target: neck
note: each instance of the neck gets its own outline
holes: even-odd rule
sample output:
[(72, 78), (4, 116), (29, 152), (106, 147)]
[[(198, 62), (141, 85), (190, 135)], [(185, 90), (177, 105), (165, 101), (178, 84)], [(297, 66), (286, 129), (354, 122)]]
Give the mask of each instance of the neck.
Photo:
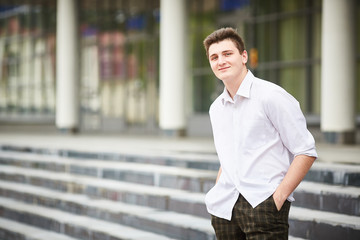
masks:
[(227, 90), (230, 95), (231, 98), (234, 99), (234, 97), (236, 94), (240, 86), (246, 75), (248, 71), (248, 69), (245, 69), (240, 75), (239, 77), (233, 80), (227, 81), (223, 81), (225, 86)]

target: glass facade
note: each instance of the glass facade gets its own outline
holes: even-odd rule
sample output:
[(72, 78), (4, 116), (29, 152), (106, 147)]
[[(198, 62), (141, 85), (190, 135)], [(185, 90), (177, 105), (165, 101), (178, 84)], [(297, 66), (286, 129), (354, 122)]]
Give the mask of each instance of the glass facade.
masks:
[(0, 116), (12, 117), (16, 119), (27, 118), (31, 119), (31, 116), (52, 116), (55, 112), (55, 45), (56, 11), (56, 1), (49, 0), (45, 1), (2, 1), (0, 5)]
[(134, 126), (138, 128), (149, 129), (155, 129), (158, 115), (158, 87), (159, 81), (158, 73), (159, 51), (159, 1), (152, 0), (148, 1), (139, 0), (135, 1), (115, 0), (98, 1), (94, 0), (80, 0), (81, 52), (82, 65), (81, 78), (81, 110), (82, 128), (88, 130), (120, 130), (121, 128)]
[[(282, 86), (298, 99), (304, 112), (308, 114), (320, 114), (320, 71), (321, 37), (321, 0), (311, 1), (266, 0), (230, 1), (222, 0), (212, 4), (216, 7), (209, 9), (207, 1), (196, 1), (198, 5), (202, 2), (202, 10), (200, 16), (195, 10), (191, 19), (192, 33), (197, 36), (192, 39), (195, 45), (214, 29), (225, 26), (235, 27), (244, 38), (250, 59), (248, 67), (259, 77), (276, 83)], [(195, 106), (196, 111), (207, 112), (210, 104), (213, 100), (224, 88), (219, 84), (211, 83), (213, 78), (208, 66), (208, 61), (193, 49), (194, 84)]]
[[(235, 27), (244, 38), (249, 55), (248, 67), (258, 76), (282, 86), (298, 99), (305, 114), (319, 116), (320, 112), (321, 64), (321, 14), (322, 0), (187, 0), (188, 26), (188, 49), (191, 89), (186, 98), (191, 99), (189, 107), (193, 115), (207, 113), (211, 103), (223, 90), (223, 83), (216, 79), (212, 73), (202, 45), (203, 39), (216, 28), (227, 26)], [(158, 127), (159, 83), (159, 46), (160, 0), (79, 0), (78, 3), (81, 64), (79, 84), (81, 130), (87, 131), (115, 131), (132, 128), (142, 131), (155, 131)], [(15, 118), (28, 120), (38, 116), (54, 121), (56, 102), (55, 56), (56, 44), (56, 0), (0, 1), (0, 120)], [(357, 110), (360, 114), (360, 46), (357, 44)], [(357, 43), (360, 37), (360, 0), (356, 0), (356, 29)]]
[(360, 114), (360, 43), (359, 45), (360, 39), (360, 0), (357, 0), (356, 3), (356, 15), (355, 13), (356, 19), (356, 23), (355, 21), (356, 29), (356, 42), (357, 50), (356, 48), (357, 56), (357, 63), (356, 67), (357, 71), (356, 77), (357, 75), (356, 88), (356, 95), (357, 99), (356, 103), (357, 113)]

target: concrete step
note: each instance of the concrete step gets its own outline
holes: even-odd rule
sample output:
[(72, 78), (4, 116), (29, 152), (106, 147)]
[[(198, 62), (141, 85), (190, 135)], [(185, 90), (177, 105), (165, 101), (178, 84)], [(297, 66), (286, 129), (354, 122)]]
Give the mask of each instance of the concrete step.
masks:
[[(133, 206), (126, 204), (104, 200), (92, 199), (86, 196), (77, 194), (63, 193), (32, 186), (28, 186), (20, 184), (4, 182), (0, 182), (0, 186), (2, 197), (6, 193), (8, 198), (12, 198), (17, 200), (24, 201), (27, 203), (50, 208), (55, 208), (59, 210), (105, 220), (131, 226), (136, 225), (137, 229), (146, 230), (181, 239), (207, 239), (195, 233), (201, 230), (208, 232), (208, 239), (212, 239), (213, 231), (210, 224), (210, 220), (169, 212), (160, 211), (145, 207)], [(290, 219), (290, 223), (302, 217), (292, 213), (295, 219)], [(289, 236), (289, 240), (302, 240), (300, 238)], [(297, 231), (293, 231), (291, 226), (290, 233), (300, 234)], [(297, 223), (296, 228), (301, 227), (301, 223)], [(301, 234), (306, 236), (307, 232)], [(191, 233), (186, 232), (191, 231)]]
[[(201, 207), (203, 208), (202, 214), (198, 214), (205, 217), (206, 217), (207, 213), (203, 201), (203, 196), (199, 195), (194, 196), (193, 192), (188, 196), (186, 192), (176, 191), (169, 189), (156, 189), (154, 188), (150, 189), (140, 188), (136, 189), (136, 185), (128, 186), (128, 189), (124, 188), (125, 184), (122, 187), (119, 182), (108, 180), (96, 180), (86, 177), (77, 177), (77, 184), (88, 184), (93, 185), (94, 188), (100, 188), (93, 191), (101, 194), (90, 194), (91, 196), (102, 197), (106, 198), (110, 195), (123, 192), (124, 191), (129, 191), (129, 188), (133, 190), (134, 192), (138, 191), (138, 193), (134, 193), (133, 195), (129, 194), (130, 198), (128, 199), (134, 199), (135, 194), (139, 197), (143, 196), (144, 197), (142, 201), (134, 201), (147, 206), (151, 205), (153, 207), (165, 210), (178, 211), (184, 211), (184, 209), (195, 209), (195, 203), (197, 203), (198, 208)], [(55, 173), (47, 173), (48, 179), (44, 178), (46, 181), (50, 182), (56, 179), (60, 179), (63, 174)], [(34, 175), (40, 171), (38, 170), (34, 170), (30, 171), (27, 169), (21, 169), (28, 174), (24, 177), (31, 180), (31, 175)], [(21, 199), (16, 193), (13, 197)], [(145, 196), (152, 193), (152, 198)], [(178, 202), (181, 202), (182, 207), (179, 207)], [(76, 187), (73, 189), (81, 189), (81, 187)], [(0, 171), (4, 171), (6, 169), (0, 169)], [(31, 197), (26, 197), (26, 199), (31, 199)], [(113, 194), (107, 194), (106, 192), (109, 192)], [(180, 200), (175, 198), (180, 197)], [(175, 202), (171, 199), (176, 199)], [(303, 189), (305, 187), (299, 186)], [(162, 192), (156, 192), (162, 190)], [(191, 214), (191, 211), (187, 213)], [(315, 214), (312, 211), (311, 214)], [(156, 197), (157, 193), (159, 195)], [(108, 189), (107, 191), (104, 189)]]
[[(116, 222), (125, 225), (136, 225), (138, 229), (146, 229), (155, 232), (163, 231), (164, 234), (171, 235), (176, 235), (177, 239), (212, 239), (210, 236), (204, 238), (196, 234), (195, 231), (199, 231), (201, 223), (204, 219), (195, 218), (184, 215), (147, 208), (131, 206), (126, 204), (104, 200), (97, 200), (91, 199), (85, 196), (73, 194), (65, 194), (54, 191), (33, 187), (10, 183), (1, 183), (0, 188), (2, 189), (7, 188), (14, 192), (18, 192), (15, 199), (27, 202), (28, 207), (25, 211), (27, 214), (20, 213), (16, 214), (17, 210), (18, 202), (13, 200), (13, 201), (0, 197), (0, 207), (3, 206), (1, 213), (8, 217), (15, 216), (34, 221), (40, 217), (35, 212), (44, 212), (53, 216), (57, 216), (49, 207), (55, 207), (65, 211), (77, 212), (75, 214), (81, 214)], [(297, 239), (296, 237), (300, 237), (308, 239), (339, 239), (337, 232), (342, 232), (343, 239), (358, 239), (360, 232), (360, 218), (344, 215), (304, 209), (292, 206), (290, 214), (290, 235), (295, 236), (288, 239)], [(205, 223), (207, 231), (212, 231), (209, 219)], [(335, 233), (334, 237), (326, 235), (328, 231)], [(183, 228), (196, 228), (189, 233)], [(29, 208), (34, 210), (35, 216), (29, 214)], [(10, 203), (14, 207), (9, 210), (5, 209)], [(317, 230), (320, 225), (326, 232)], [(46, 208), (40, 209), (36, 205), (46, 206)], [(175, 224), (179, 226), (182, 230), (170, 225)], [(49, 222), (54, 222), (54, 220), (45, 219)], [(24, 207), (20, 207), (21, 211), (24, 212)], [(33, 197), (28, 197), (30, 193)], [(46, 228), (51, 227), (47, 224)]]
[(190, 215), (167, 211), (160, 210), (153, 208), (133, 205), (102, 199), (93, 199), (79, 194), (63, 193), (31, 186), (26, 186), (19, 184), (0, 182), (1, 193), (8, 193), (6, 197), (22, 201), (26, 201), (26, 203), (47, 207), (63, 211), (68, 212), (117, 223), (128, 226), (134, 226), (138, 229), (149, 231), (159, 234), (178, 239), (209, 239), (213, 238), (214, 233), (209, 219), (202, 218)]
[(47, 240), (51, 239), (52, 240), (77, 240), (77, 239), (61, 234), (49, 231), (18, 222), (3, 218), (0, 218), (0, 239), (5, 240)]
[[(48, 155), (11, 152), (6, 152), (0, 154), (0, 163), (7, 165), (15, 165), (30, 168), (73, 173), (82, 175), (93, 176), (151, 185), (189, 190), (195, 190), (204, 189), (199, 192), (205, 192), (213, 186), (216, 173), (215, 171), (207, 171), (164, 166), (159, 166), (151, 164), (143, 164), (81, 159), (74, 159)], [(293, 204), (298, 206), (360, 216), (360, 188), (334, 186), (303, 181), (295, 193), (296, 199), (300, 200)], [(341, 178), (345, 175), (357, 171), (357, 166), (352, 166), (341, 164), (321, 164), (315, 163), (313, 167), (317, 173), (332, 170), (337, 178)], [(314, 175), (314, 171), (310, 173)], [(339, 181), (334, 182), (339, 183)]]
[(9, 152), (30, 153), (44, 155), (50, 155), (80, 159), (88, 159), (105, 160), (123, 162), (128, 162), (145, 163), (180, 167), (189, 168), (209, 170), (218, 170), (220, 165), (219, 164), (218, 158), (215, 152), (211, 153), (191, 151), (173, 151), (159, 150), (155, 152), (153, 151), (144, 151), (140, 149), (140, 151), (132, 151), (128, 152), (124, 150), (120, 153), (114, 151), (110, 152), (88, 149), (85, 151), (66, 148), (45, 148), (33, 146), (27, 146), (19, 144), (0, 144), (0, 150), (3, 152)]
[(351, 240), (360, 239), (360, 217), (354, 216), (350, 216), (343, 214), (334, 213), (321, 211), (302, 208), (296, 207), (291, 207), (289, 217), (290, 234), (293, 236), (308, 239), (315, 239), (338, 240), (340, 239), (345, 240)]
[(327, 163), (316, 161), (315, 162), (305, 178), (305, 180), (314, 182), (318, 182), (337, 185), (349, 186), (353, 186), (360, 187), (360, 165), (345, 164), (333, 163)]
[[(0, 169), (0, 179), (31, 184), (57, 190), (58, 191), (79, 193), (94, 197), (99, 197), (134, 204), (158, 208), (158, 209), (174, 211), (181, 213), (191, 214), (202, 217), (209, 217), (204, 204), (204, 193), (192, 193), (187, 191), (122, 182), (105, 179), (99, 179), (90, 177), (73, 175), (74, 174), (52, 172), (8, 166), (3, 166)], [(359, 216), (360, 216), (360, 189), (355, 187), (336, 186), (309, 182), (302, 182), (294, 193), (296, 201), (292, 205), (302, 207)]]
[[(192, 153), (159, 152), (155, 154), (141, 153), (136, 154), (132, 153), (112, 153), (89, 151), (85, 152), (85, 151), (61, 149), (52, 149), (33, 147), (25, 147), (17, 145), (1, 145), (0, 149), (2, 149), (1, 154), (5, 157), (10, 157), (17, 153), (29, 154), (38, 156), (38, 159), (43, 159), (40, 155), (58, 157), (87, 160), (106, 160), (110, 162), (118, 162), (141, 163), (169, 166), (173, 166), (191, 169), (201, 169), (217, 171), (219, 168), (219, 163), (216, 154)], [(355, 186), (360, 187), (360, 165), (349, 164), (331, 163), (316, 161), (305, 178), (306, 181), (310, 181), (331, 184), (349, 186)]]
[(295, 237), (291, 236), (289, 236), (288, 240), (305, 240), (307, 239)]
[(351, 187), (347, 186), (335, 185), (324, 184), (312, 182), (302, 181), (293, 194), (296, 200), (291, 205), (301, 207), (324, 211), (345, 214), (349, 215), (360, 216), (360, 187)]
[(52, 171), (63, 172), (96, 177), (143, 184), (164, 187), (180, 189), (196, 192), (207, 192), (213, 185), (217, 174), (215, 171), (195, 169), (149, 164), (122, 162), (67, 158), (55, 156), (34, 154), (12, 152), (0, 153), (0, 164), (5, 165), (13, 165), (37, 169), (42, 169)]
[(90, 218), (86, 216), (81, 216), (49, 208), (29, 204), (4, 198), (0, 198), (0, 210), (1, 217), (9, 219), (18, 222), (31, 225), (40, 228), (63, 234), (80, 239), (106, 239), (110, 238), (116, 240), (128, 239), (141, 240), (145, 239), (158, 240), (164, 240), (175, 239), (150, 232), (144, 231), (134, 228), (101, 220)]
[(0, 179), (6, 181), (28, 184), (29, 185), (50, 189), (61, 192), (65, 192), (81, 194), (94, 198), (100, 198), (127, 203), (155, 208), (162, 210), (168, 210), (181, 213), (190, 214), (202, 217), (209, 218), (204, 202), (204, 193), (195, 193), (182, 190), (143, 185), (141, 184), (129, 183), (106, 179), (100, 179), (92, 177), (82, 176), (65, 173), (61, 173), (30, 169), (11, 166), (2, 166), (0, 169)]
[[(182, 175), (182, 168), (156, 165), (152, 164), (141, 164), (108, 160), (102, 161), (91, 159), (68, 158), (48, 155), (29, 153), (0, 152), (0, 161), (9, 166), (2, 165), (0, 169), (0, 179), (5, 179), (10, 181), (21, 182), (65, 192), (70, 192), (82, 194), (92, 197), (113, 200), (170, 211), (196, 215), (204, 218), (208, 218), (204, 203), (204, 194), (176, 189), (164, 188), (162, 184), (152, 186), (128, 182), (101, 178), (104, 174), (104, 170), (110, 168), (113, 172), (112, 165), (118, 166), (114, 170), (137, 172), (137, 166), (143, 165), (141, 174), (158, 169), (157, 174), (169, 174), (171, 168), (175, 175)], [(297, 206), (303, 207), (301, 211), (306, 210), (305, 207), (329, 212), (331, 211), (359, 216), (359, 188), (350, 186), (356, 186), (357, 176), (359, 172), (358, 166), (343, 164), (327, 164), (316, 162), (307, 176), (308, 180), (329, 183), (321, 184), (314, 182), (302, 182), (295, 193), (296, 201), (293, 205), (293, 209)], [(325, 222), (321, 219), (316, 221), (291, 218), (290, 222), (299, 232), (291, 232), (293, 236), (311, 239), (323, 239), (312, 236), (319, 236), (320, 232), (326, 231), (330, 232), (334, 229), (338, 232), (342, 232), (344, 236), (357, 236), (357, 228), (343, 227), (342, 222), (334, 223)], [(187, 177), (194, 175), (196, 180), (197, 169), (189, 169)], [(216, 171), (204, 171), (213, 174), (213, 179), (207, 184), (212, 186), (216, 175)], [(191, 185), (180, 181), (176, 184), (170, 184), (170, 186), (187, 186)], [(152, 175), (155, 182), (160, 180)], [(32, 166), (36, 168), (45, 170), (33, 170)], [(161, 181), (170, 181), (164, 177)], [(330, 186), (337, 183), (342, 186)], [(308, 214), (319, 214), (313, 211)], [(140, 176), (135, 173), (136, 178)], [(22, 167), (13, 167), (17, 165)], [(64, 171), (59, 173), (56, 171)], [(185, 189), (192, 189), (187, 187)]]

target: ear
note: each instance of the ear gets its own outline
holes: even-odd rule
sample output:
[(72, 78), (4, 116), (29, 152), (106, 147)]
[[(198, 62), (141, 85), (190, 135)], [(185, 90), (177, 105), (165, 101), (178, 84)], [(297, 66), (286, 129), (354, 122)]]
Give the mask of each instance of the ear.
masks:
[(243, 64), (246, 64), (248, 60), (248, 54), (246, 50), (244, 50), (241, 55), (242, 55), (242, 60)]

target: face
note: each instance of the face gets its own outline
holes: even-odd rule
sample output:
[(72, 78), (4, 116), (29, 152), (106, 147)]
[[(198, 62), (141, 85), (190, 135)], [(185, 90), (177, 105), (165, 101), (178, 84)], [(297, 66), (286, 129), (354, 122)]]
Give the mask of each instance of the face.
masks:
[(238, 49), (232, 41), (227, 39), (220, 42), (212, 44), (209, 48), (209, 59), (210, 65), (216, 77), (225, 82), (228, 81), (235, 81), (240, 78), (245, 74), (247, 70), (246, 66), (247, 58), (247, 53), (245, 49), (241, 55)]

